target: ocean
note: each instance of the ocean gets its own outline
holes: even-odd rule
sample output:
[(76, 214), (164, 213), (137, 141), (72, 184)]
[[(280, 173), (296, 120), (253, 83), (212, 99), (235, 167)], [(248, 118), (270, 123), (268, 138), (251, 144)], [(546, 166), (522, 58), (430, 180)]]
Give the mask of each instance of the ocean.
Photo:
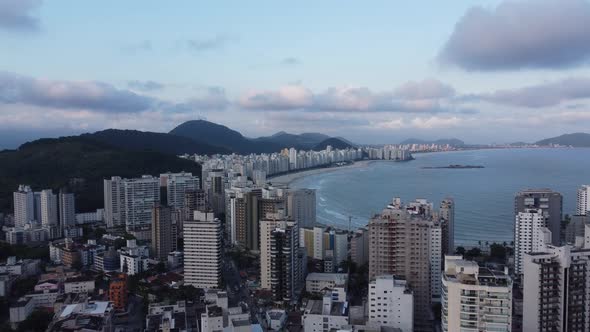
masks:
[[(314, 174), (298, 179), (291, 183), (291, 187), (317, 189), (317, 221), (322, 224), (347, 229), (350, 216), (352, 228), (366, 225), (371, 216), (380, 212), (393, 197), (400, 197), (406, 202), (419, 198), (426, 198), (437, 206), (444, 197), (452, 197), (455, 201), (455, 245), (476, 246), (480, 242), (513, 242), (514, 208), (514, 195), (520, 190), (530, 188), (549, 188), (563, 194), (563, 214), (574, 214), (577, 188), (583, 184), (590, 184), (590, 149), (496, 149), (414, 154), (415, 160), (406, 162), (376, 161), (363, 168), (347, 168), (331, 172)], [(452, 164), (485, 166), (477, 169), (423, 169), (422, 167), (448, 166)]]

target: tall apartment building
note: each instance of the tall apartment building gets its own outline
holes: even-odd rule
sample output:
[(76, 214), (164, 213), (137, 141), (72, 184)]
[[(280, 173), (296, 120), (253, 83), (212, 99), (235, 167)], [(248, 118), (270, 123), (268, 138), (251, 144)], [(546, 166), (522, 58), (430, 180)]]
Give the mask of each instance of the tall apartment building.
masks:
[(219, 288), (221, 281), (221, 262), (222, 229), (220, 220), (214, 217), (214, 212), (207, 212), (195, 211), (193, 220), (184, 221), (184, 255), (185, 283), (200, 288)]
[(151, 212), (154, 205), (160, 202), (160, 180), (151, 176), (145, 175), (140, 178), (127, 179), (123, 179), (119, 177), (114, 177), (104, 180), (104, 217), (108, 227), (112, 227), (125, 226), (127, 232), (134, 234), (139, 240), (146, 240), (150, 239), (151, 235), (150, 229), (151, 225)]
[(393, 275), (382, 275), (377, 277), (369, 283), (368, 321), (368, 325), (395, 328), (399, 329), (403, 332), (409, 332), (413, 331), (414, 315), (414, 297), (405, 280), (396, 279)]
[(312, 228), (300, 228), (300, 247), (306, 248), (305, 249), (308, 257), (310, 257), (314, 259), (321, 260), (324, 258), (324, 228), (317, 226)]
[(225, 193), (227, 178), (225, 171), (222, 169), (214, 169), (212, 170), (203, 171), (203, 189), (206, 190), (210, 206), (215, 214), (220, 214), (224, 213), (225, 207)]
[(454, 236), (454, 226), (455, 206), (453, 198), (444, 198), (441, 202), (439, 209), (440, 218), (443, 222), (443, 255), (447, 254), (451, 255), (455, 253)]
[(298, 223), (299, 227), (314, 227), (316, 223), (316, 192), (312, 189), (295, 189), (287, 191), (287, 214), (289, 215)]
[(543, 251), (546, 245), (551, 243), (551, 239), (552, 235), (548, 228), (545, 227), (545, 215), (541, 209), (525, 209), (525, 211), (517, 213), (515, 223), (515, 275), (522, 275), (522, 268), (524, 261), (524, 255), (533, 252)]
[(189, 191), (197, 191), (200, 187), (200, 181), (198, 176), (193, 176), (192, 173), (180, 172), (182, 173), (168, 173), (160, 174), (160, 185), (166, 188), (167, 198), (167, 205), (175, 209), (183, 209), (184, 207), (185, 194)]
[(583, 185), (577, 190), (576, 203), (576, 215), (585, 215), (589, 214), (590, 208), (590, 185)]
[(172, 208), (168, 206), (157, 205), (153, 207), (152, 214), (151, 237), (151, 245), (152, 257), (158, 260), (163, 261), (167, 260), (168, 254), (176, 250), (177, 244), (177, 240), (176, 227)]
[(585, 237), (585, 227), (590, 224), (590, 214), (585, 215), (577, 215), (571, 216), (571, 218), (565, 229), (565, 243), (571, 245), (575, 244), (577, 237)]
[(185, 191), (184, 204), (183, 208), (184, 216), (183, 220), (191, 220), (194, 216), (194, 211), (207, 211), (207, 196), (205, 191), (200, 189), (195, 190), (189, 190)]
[(395, 198), (393, 202), (380, 214), (372, 218), (369, 223), (369, 277), (374, 278), (381, 275), (394, 275), (404, 277), (407, 281), (414, 294), (414, 307), (416, 330), (430, 330), (434, 318), (431, 308), (432, 303), (440, 301), (441, 274), (442, 264), (442, 223), (432, 211), (432, 204), (420, 199), (404, 206), (399, 198)]
[(363, 265), (368, 264), (369, 260), (369, 232), (367, 228), (360, 228), (355, 231), (351, 239), (350, 244), (350, 252), (351, 260), (359, 267)]
[(480, 267), (476, 262), (463, 260), (462, 256), (445, 256), (445, 269), (442, 279), (442, 328), (444, 332), (463, 331), (494, 332), (512, 332), (512, 280), (508, 274), (507, 269), (500, 271), (485, 267)]
[(561, 226), (563, 205), (562, 200), (562, 195), (549, 189), (528, 189), (518, 193), (515, 197), (515, 217), (519, 212), (523, 212), (527, 209), (541, 209), (545, 218), (545, 226), (551, 231), (552, 237), (551, 243), (555, 246), (559, 246), (561, 239)]
[(112, 227), (125, 226), (125, 215), (123, 179), (119, 177), (110, 177), (112, 178), (103, 180), (104, 214), (105, 222), (110, 229)]
[(526, 254), (524, 259), (523, 316), (523, 332), (529, 332), (545, 331), (550, 332), (564, 332), (568, 331), (575, 332), (590, 331), (590, 250), (587, 244), (584, 249), (569, 246), (559, 247), (549, 246), (542, 252)]
[(31, 223), (36, 221), (35, 205), (35, 194), (29, 186), (24, 185), (20, 185), (17, 191), (13, 193), (14, 207), (14, 222), (16, 227), (23, 228), (27, 223)]
[(75, 201), (75, 197), (73, 193), (68, 193), (62, 190), (61, 190), (59, 194), (59, 214), (60, 226), (63, 234), (65, 234), (65, 230), (70, 227), (76, 226), (76, 216)]
[(261, 268), (261, 288), (271, 290), (274, 301), (278, 302), (283, 301), (288, 302), (297, 299), (300, 293), (303, 282), (301, 271), (302, 268), (299, 253), (299, 232), (297, 223), (284, 215), (284, 212), (280, 212), (267, 214), (265, 219), (261, 220), (260, 227), (260, 232), (261, 242), (260, 246)]
[(58, 204), (57, 195), (55, 195), (51, 189), (46, 189), (41, 191), (41, 196), (40, 194), (41, 202), (41, 224), (45, 227), (54, 226), (58, 224)]
[(127, 179), (123, 181), (124, 199), (123, 205), (125, 210), (124, 216), (126, 231), (136, 236), (137, 239), (146, 240), (151, 238), (151, 234), (152, 210), (154, 206), (160, 202), (160, 192), (159, 179), (151, 176), (142, 176), (141, 178)]

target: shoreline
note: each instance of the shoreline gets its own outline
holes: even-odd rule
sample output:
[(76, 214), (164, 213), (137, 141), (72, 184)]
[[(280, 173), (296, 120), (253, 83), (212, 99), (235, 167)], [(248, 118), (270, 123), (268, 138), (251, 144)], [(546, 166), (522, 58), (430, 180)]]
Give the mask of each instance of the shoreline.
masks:
[(312, 175), (325, 173), (337, 171), (347, 169), (364, 168), (371, 164), (375, 162), (384, 161), (388, 160), (360, 160), (362, 161), (357, 161), (349, 165), (333, 167), (314, 169), (296, 172), (282, 175), (268, 179), (273, 185), (289, 185), (293, 182), (304, 177)]

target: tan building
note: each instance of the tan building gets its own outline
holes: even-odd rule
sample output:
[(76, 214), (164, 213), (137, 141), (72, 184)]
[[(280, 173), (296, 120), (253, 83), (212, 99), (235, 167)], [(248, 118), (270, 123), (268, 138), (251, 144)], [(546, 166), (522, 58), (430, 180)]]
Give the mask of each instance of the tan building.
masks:
[(404, 278), (414, 293), (415, 331), (431, 331), (431, 323), (434, 318), (431, 308), (432, 303), (440, 301), (442, 258), (442, 224), (432, 209), (432, 204), (421, 199), (403, 206), (397, 197), (382, 213), (372, 218), (369, 223), (369, 275), (371, 279), (384, 275), (393, 275)]

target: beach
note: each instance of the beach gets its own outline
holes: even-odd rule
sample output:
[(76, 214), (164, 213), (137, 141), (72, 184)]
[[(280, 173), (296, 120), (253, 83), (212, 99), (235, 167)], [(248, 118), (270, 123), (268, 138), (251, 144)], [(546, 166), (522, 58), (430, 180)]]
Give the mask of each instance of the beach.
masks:
[(294, 181), (298, 179), (312, 175), (323, 173), (332, 172), (344, 169), (359, 168), (363, 168), (376, 161), (377, 160), (361, 160), (348, 165), (342, 166), (324, 168), (314, 169), (303, 171), (286, 174), (275, 177), (268, 179), (268, 181), (274, 184), (288, 185)]

